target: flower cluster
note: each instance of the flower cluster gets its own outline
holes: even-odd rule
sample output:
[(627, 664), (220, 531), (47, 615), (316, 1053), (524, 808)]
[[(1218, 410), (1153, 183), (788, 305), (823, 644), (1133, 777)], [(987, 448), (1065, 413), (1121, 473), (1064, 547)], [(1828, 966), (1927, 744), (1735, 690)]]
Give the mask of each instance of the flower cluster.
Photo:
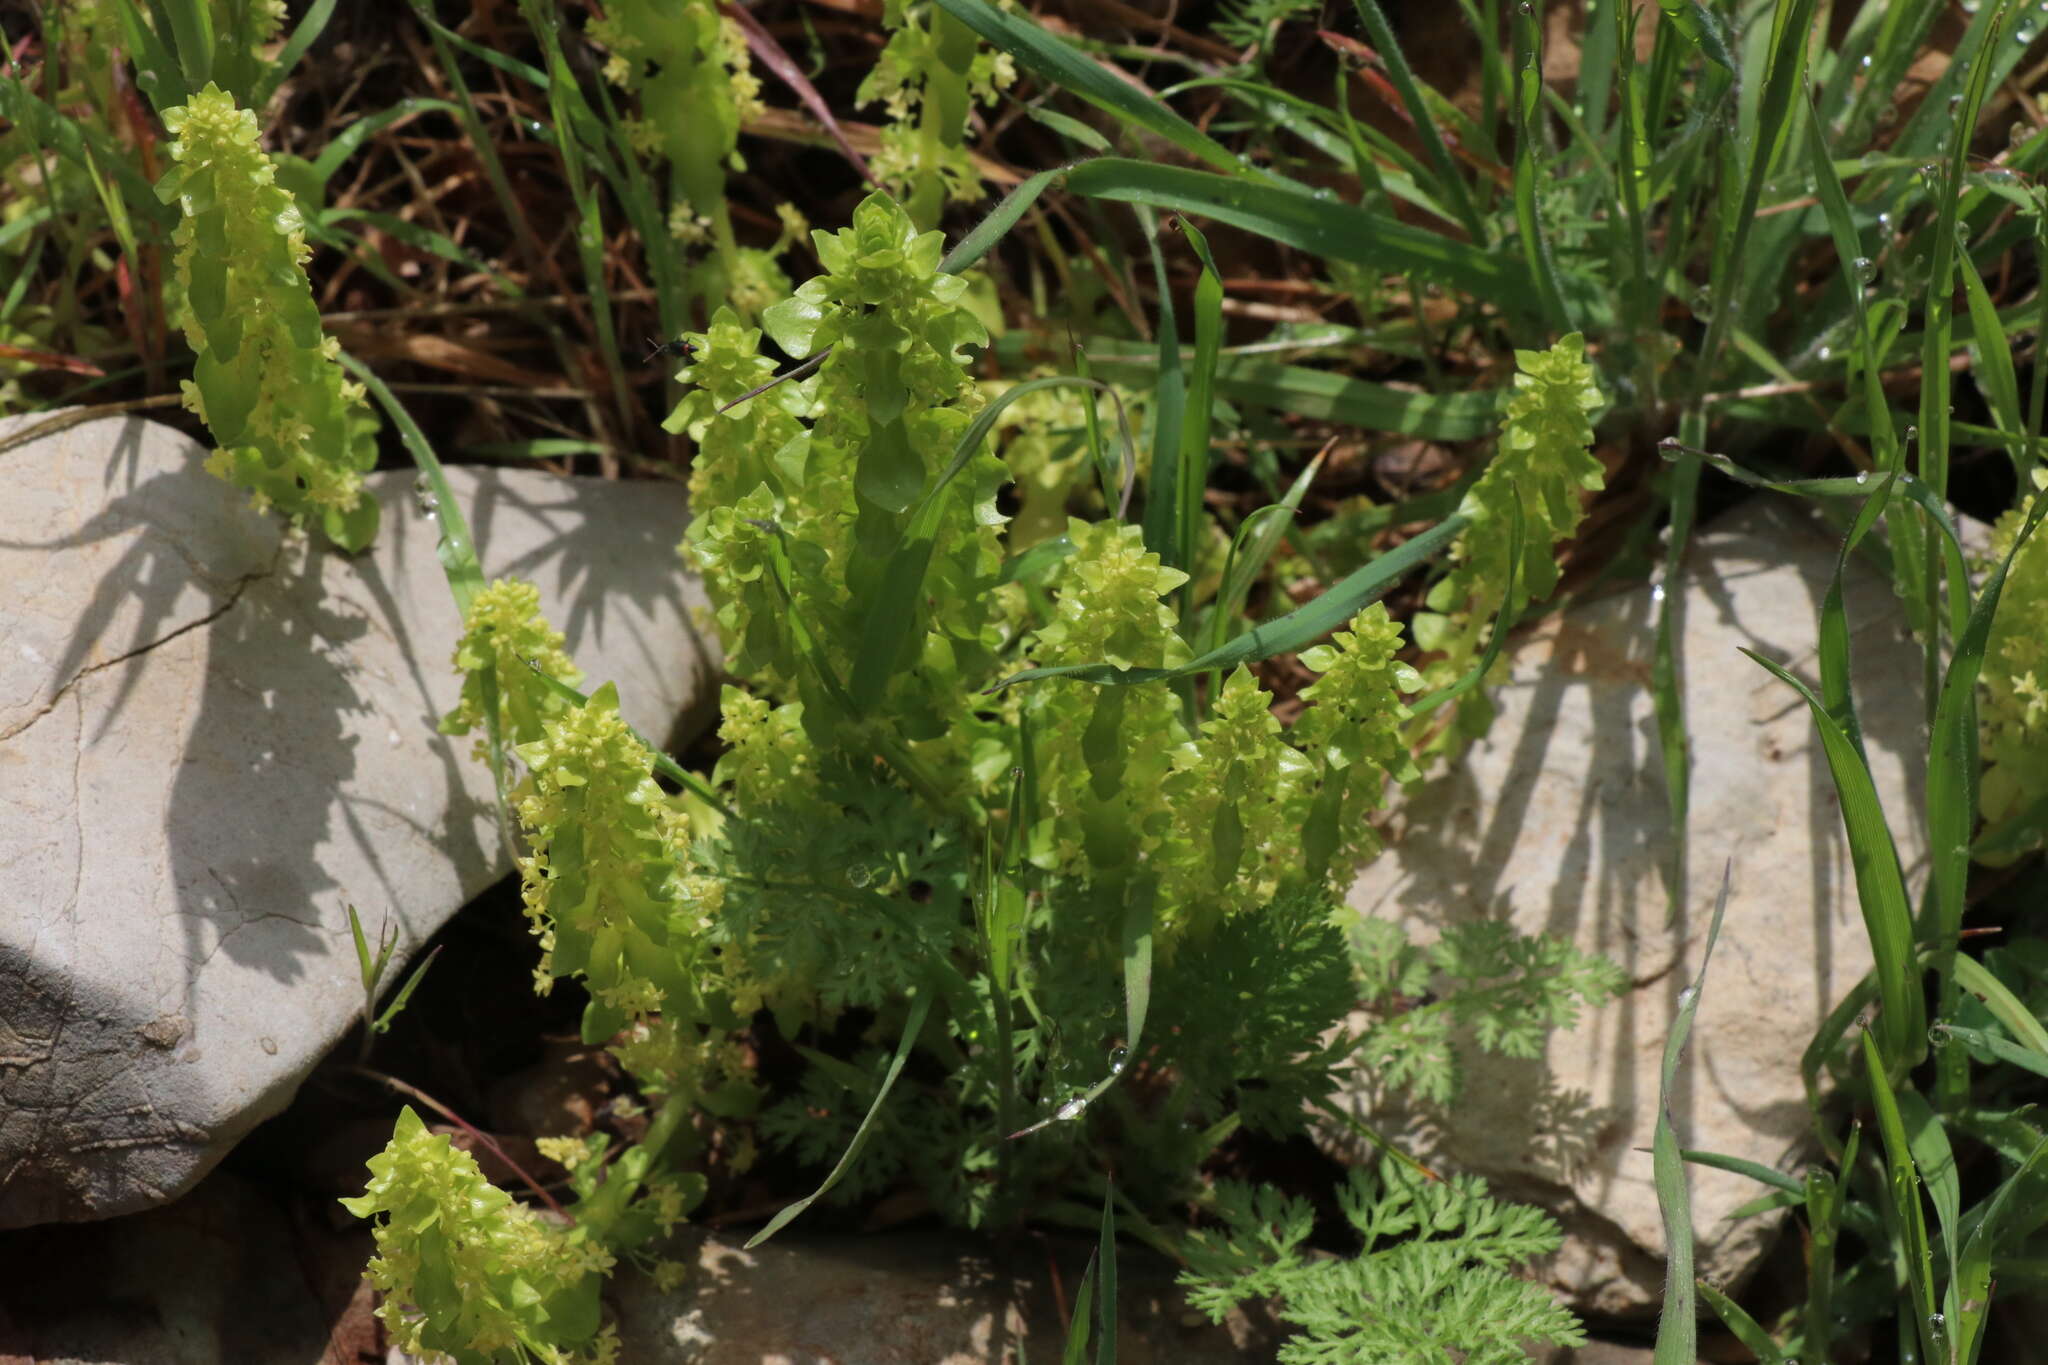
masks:
[(363, 493), (362, 474), (376, 464), (375, 424), (359, 386), (343, 378), (337, 341), (326, 335), (303, 268), (308, 255), (301, 218), (290, 193), (275, 183), (275, 166), (258, 146), (256, 116), (212, 83), (187, 103), (164, 112), (174, 164), (157, 184), (159, 198), (179, 205), (182, 217), (173, 235), (177, 284), (186, 302), (184, 332), (196, 356), (193, 379), (183, 387), (186, 405), (205, 420), (219, 445), (208, 469), (249, 491), (257, 508), (277, 507), (296, 521), (316, 516), (328, 537), (349, 550), (361, 549), (375, 536), (378, 504)]

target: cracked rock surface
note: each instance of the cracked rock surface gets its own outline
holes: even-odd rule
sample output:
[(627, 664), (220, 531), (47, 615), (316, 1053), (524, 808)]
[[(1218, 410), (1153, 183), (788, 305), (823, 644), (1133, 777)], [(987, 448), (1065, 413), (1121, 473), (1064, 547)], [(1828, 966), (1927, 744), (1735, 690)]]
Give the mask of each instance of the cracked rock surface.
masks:
[[(410, 472), (382, 472), (368, 481), (385, 514), (376, 545), (354, 559), (248, 509), (244, 494), (202, 471), (205, 450), (175, 430), (136, 419), (86, 422), (10, 454), (10, 491), (0, 506), (0, 876), (9, 900), (0, 919), (0, 1227), (113, 1216), (173, 1198), (194, 1184), (243, 1133), (284, 1106), (305, 1074), (358, 1016), (362, 995), (344, 905), (356, 906), (369, 933), (393, 922), (403, 956), (509, 866), (486, 767), (434, 726), (461, 690), (448, 661), (461, 626), (435, 553), (439, 523), (415, 510)], [(591, 685), (615, 679), (628, 720), (663, 739), (708, 696), (713, 665), (689, 620), (700, 593), (673, 555), (686, 515), (679, 487), (566, 479), (521, 471), (450, 469), (448, 478), (469, 516), (486, 574), (528, 577)]]
[[(1417, 1112), (1361, 1090), (1352, 1106), (1367, 1121), (1558, 1215), (1568, 1241), (1545, 1269), (1551, 1284), (1583, 1310), (1623, 1316), (1652, 1310), (1661, 1294), (1666, 1256), (1650, 1153), (1666, 1033), (1695, 974), (1725, 865), (1732, 861), (1731, 899), (1672, 1101), (1679, 1144), (1798, 1172), (1810, 1129), (1799, 1059), (1824, 1017), (1872, 966), (1837, 800), (1806, 704), (1737, 649), (1754, 649), (1818, 688), (1817, 615), (1835, 567), (1838, 537), (1791, 506), (1752, 500), (1694, 540), (1678, 603), (1684, 700), (1692, 763), (1690, 839), (1677, 903), (1666, 882), (1675, 857), (1649, 684), (1659, 602), (1648, 586), (1549, 617), (1511, 648), (1512, 679), (1495, 693), (1500, 712), (1487, 738), (1398, 798), (1387, 850), (1355, 883), (1348, 902), (1364, 914), (1398, 920), (1423, 942), (1445, 921), (1507, 916), (1519, 930), (1557, 935), (1619, 963), (1633, 984), (1619, 999), (1549, 1039), (1543, 1060), (1485, 1058), (1466, 1048), (1463, 1094), (1448, 1111)], [(1924, 867), (1920, 659), (1886, 579), (1855, 559), (1844, 578), (1858, 708), (1875, 783), (1911, 881)], [(1746, 1176), (1689, 1166), (1699, 1274), (1730, 1288), (1753, 1269), (1777, 1231), (1776, 1215), (1731, 1221), (1730, 1213), (1765, 1190)]]

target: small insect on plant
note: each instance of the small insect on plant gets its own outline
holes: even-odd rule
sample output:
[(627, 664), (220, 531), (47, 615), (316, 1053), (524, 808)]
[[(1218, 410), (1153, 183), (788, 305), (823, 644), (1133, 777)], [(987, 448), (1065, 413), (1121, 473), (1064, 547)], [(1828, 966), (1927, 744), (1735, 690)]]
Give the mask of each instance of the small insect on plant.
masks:
[(698, 348), (693, 343), (681, 337), (671, 340), (648, 337), (646, 339), (649, 349), (642, 363), (650, 363), (659, 358), (671, 356), (686, 360), (692, 357)]

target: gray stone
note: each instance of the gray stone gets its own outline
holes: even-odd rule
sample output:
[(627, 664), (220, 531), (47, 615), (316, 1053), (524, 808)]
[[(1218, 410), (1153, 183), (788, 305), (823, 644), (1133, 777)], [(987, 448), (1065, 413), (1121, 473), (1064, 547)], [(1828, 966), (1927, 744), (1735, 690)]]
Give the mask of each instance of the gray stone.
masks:
[[(694, 1267), (688, 1282), (666, 1295), (639, 1274), (620, 1274), (606, 1293), (621, 1330), (620, 1359), (646, 1365), (769, 1365), (776, 1362), (833, 1362), (837, 1365), (985, 1365), (1062, 1360), (1067, 1320), (1093, 1245), (1075, 1237), (1027, 1238), (1002, 1255), (950, 1236), (896, 1232), (884, 1236), (779, 1238), (750, 1253), (735, 1238), (692, 1232), (672, 1254)], [(1126, 1365), (1246, 1365), (1272, 1359), (1280, 1339), (1269, 1322), (1255, 1324), (1235, 1314), (1219, 1327), (1188, 1311), (1169, 1264), (1126, 1246), (1118, 1255), (1118, 1360)]]
[[(435, 553), (439, 523), (416, 510), (409, 471), (371, 477), (385, 520), (373, 549), (353, 559), (248, 509), (243, 495), (200, 469), (206, 451), (172, 429), (136, 420), (85, 423), (6, 456), (10, 487), (0, 517), (0, 881), (10, 897), (0, 920), (0, 1227), (114, 1215), (172, 1198), (193, 1184), (241, 1134), (285, 1105), (302, 1077), (355, 1019), (362, 999), (344, 906), (353, 903), (371, 933), (389, 919), (408, 951), (509, 867), (487, 769), (434, 725), (460, 694), (449, 660), (460, 624)], [(530, 578), (592, 684), (616, 679), (626, 717), (659, 739), (708, 695), (709, 663), (688, 611), (701, 597), (673, 554), (686, 517), (680, 488), (455, 468), (449, 478), (472, 523), (486, 573)]]
[[(1570, 1239), (1543, 1271), (1582, 1310), (1622, 1316), (1649, 1310), (1662, 1291), (1665, 1245), (1649, 1158), (1664, 1040), (1698, 960), (1724, 864), (1733, 861), (1732, 896), (1672, 1105), (1680, 1144), (1796, 1171), (1805, 1155), (1810, 1123), (1798, 1063), (1819, 1022), (1872, 965), (1836, 799), (1806, 704), (1737, 649), (1751, 647), (1817, 686), (1816, 616), (1835, 566), (1837, 538), (1790, 506), (1751, 501), (1708, 530), (1692, 547), (1681, 600), (1683, 690), (1693, 763), (1689, 854), (1679, 897), (1666, 886), (1673, 850), (1649, 685), (1657, 605), (1648, 587), (1573, 608), (1540, 624), (1514, 646), (1495, 726), (1455, 764), (1397, 798), (1387, 853), (1361, 875), (1348, 900), (1364, 914), (1397, 919), (1425, 940), (1444, 921), (1507, 916), (1519, 929), (1559, 935), (1622, 965), (1633, 985), (1621, 998), (1550, 1039), (1542, 1062), (1473, 1057), (1461, 1098), (1448, 1112), (1419, 1112), (1363, 1087), (1352, 1099), (1359, 1115), (1402, 1134), (1448, 1166), (1484, 1174), (1502, 1191), (1550, 1207)], [(1887, 580), (1857, 560), (1845, 579), (1859, 708), (1876, 784), (1910, 875), (1923, 863), (1920, 663)], [(1700, 1274), (1733, 1286), (1752, 1268), (1775, 1234), (1777, 1218), (1728, 1218), (1763, 1189), (1745, 1176), (1690, 1168)]]

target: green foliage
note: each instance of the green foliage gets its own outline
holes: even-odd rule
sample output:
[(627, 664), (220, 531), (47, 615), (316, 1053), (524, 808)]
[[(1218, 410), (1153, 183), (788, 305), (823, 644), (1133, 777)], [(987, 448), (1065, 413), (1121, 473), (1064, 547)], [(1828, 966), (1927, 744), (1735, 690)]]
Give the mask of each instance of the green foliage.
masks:
[(600, 1335), (598, 1292), (615, 1259), (588, 1227), (554, 1224), (488, 1182), (469, 1153), (456, 1150), (446, 1136), (432, 1134), (409, 1106), (402, 1111), (389, 1145), (369, 1162), (372, 1176), (364, 1196), (340, 1201), (359, 1218), (374, 1218), (377, 1251), (367, 1275), (384, 1297), (376, 1311), (397, 1347), (416, 1353), (441, 1353), (461, 1365), (485, 1365), (506, 1360), (602, 1365), (615, 1359), (616, 1342), (608, 1328)]
[(648, 0), (619, 0), (588, 24), (588, 36), (611, 52), (604, 70), (607, 78), (638, 98), (640, 116), (624, 120), (624, 135), (632, 150), (665, 159), (673, 177), (668, 229), (686, 245), (708, 239), (716, 251), (697, 287), (706, 300), (725, 299), (747, 317), (787, 292), (788, 282), (773, 260), (778, 249), (741, 248), (735, 235), (726, 195), (727, 171), (745, 169), (737, 144), (742, 126), (764, 109), (741, 25), (710, 0), (658, 4)]
[(1351, 952), (1361, 986), (1361, 1002), (1383, 1016), (1362, 1042), (1357, 1059), (1382, 1087), (1410, 1092), (1427, 1103), (1447, 1104), (1458, 1092), (1460, 1044), (1511, 1057), (1539, 1058), (1548, 1032), (1575, 1026), (1580, 1008), (1612, 1000), (1628, 984), (1624, 972), (1609, 960), (1580, 952), (1566, 942), (1538, 935), (1521, 935), (1505, 922), (1489, 920), (1446, 926), (1436, 943), (1418, 947), (1387, 920), (1359, 920), (1352, 928)]
[[(564, 697), (548, 680), (574, 687), (583, 677), (562, 649), (563, 638), (541, 615), (538, 588), (522, 580), (500, 578), (476, 594), (453, 656), (454, 667), (465, 676), (460, 703), (439, 722), (442, 734), (462, 735), (489, 724), (487, 690), (496, 695), (498, 733), (506, 743), (529, 743), (542, 739), (542, 723), (564, 709)], [(483, 758), (486, 740), (479, 736), (476, 753)]]
[(1008, 56), (983, 49), (973, 32), (937, 5), (909, 0), (884, 0), (884, 22), (892, 33), (855, 97), (862, 104), (881, 102), (887, 113), (880, 150), (869, 166), (882, 187), (905, 197), (911, 216), (923, 227), (933, 226), (944, 203), (971, 203), (980, 197), (980, 176), (965, 145), (965, 131), (973, 103), (993, 105), (1014, 80), (1014, 65)]
[[(1992, 827), (2048, 801), (2048, 537), (2037, 532), (2021, 547), (2007, 575), (1982, 667), (1981, 753), (1984, 764), (1980, 801), (1982, 816)], [(2033, 491), (2005, 513), (1994, 526), (1990, 549), (1993, 562), (2002, 561), (2010, 552), (2036, 501), (2048, 495), (2048, 475), (2035, 471)], [(2005, 853), (1998, 860), (2007, 862), (2017, 853)]]
[[(471, 676), (449, 729), (482, 724), (498, 677), (498, 724), (530, 771), (513, 804), (533, 851), (520, 863), (528, 913), (545, 951), (540, 982), (578, 976), (590, 992), (583, 1037), (611, 1048), (674, 1125), (694, 1106), (732, 1120), (759, 1113), (755, 1132), (812, 1165), (836, 1164), (826, 1193), (859, 1200), (909, 1180), (957, 1224), (1008, 1226), (1114, 1168), (1120, 1190), (1158, 1210), (1201, 1195), (1196, 1169), (1221, 1132), (1297, 1133), (1359, 1051), (1358, 978), (1340, 926), (1342, 889), (1378, 848), (1370, 823), (1389, 783), (1414, 777), (1404, 700), (1422, 685), (1383, 604), (1367, 605), (1301, 659), (1317, 676), (1290, 731), (1248, 667), (1213, 676), (1201, 693), (1050, 677), (990, 692), (1023, 665), (1171, 669), (1195, 657), (1174, 599), (1189, 575), (1164, 563), (1136, 522), (1065, 520), (1064, 553), (1007, 582), (1005, 551), (1022, 548), (996, 497), (1015, 471), (982, 447), (995, 418), (967, 367), (987, 335), (958, 276), (941, 270), (942, 241), (885, 194), (861, 202), (848, 229), (813, 236), (824, 272), (748, 326), (726, 309), (699, 335), (670, 426), (697, 441), (685, 558), (704, 575), (729, 668), (744, 685), (723, 691), (715, 807), (662, 792), (609, 687), (576, 705), (534, 672), (570, 676), (530, 590), (502, 583), (480, 594), (457, 660)], [(1431, 1301), (1429, 1339), (1491, 1349), (1507, 1326), (1539, 1337), (1565, 1320), (1543, 1294), (1498, 1272), (1527, 1230), (1462, 1185), (1457, 1203), (1410, 1191), (1371, 1202), (1358, 1185), (1361, 1226), (1375, 1240), (1403, 1235), (1402, 1199), (1442, 1226), (1428, 1254), (1381, 1247), (1367, 1261)], [(1531, 1054), (1543, 1030), (1612, 990), (1613, 972), (1556, 944), (1472, 932), (1388, 973), (1477, 993), (1480, 1002), (1442, 1012), (1494, 1050)], [(618, 1250), (649, 1231), (635, 1183), (664, 1180), (667, 1137), (628, 1152), (576, 1210)], [(738, 1055), (739, 1035), (765, 1011), (809, 1065), (795, 1086), (763, 1106)], [(1337, 1286), (1300, 1275), (1287, 1287), (1316, 1351)], [(811, 376), (755, 393), (774, 368), (759, 352), (763, 330), (789, 355), (829, 353)], [(1540, 430), (1550, 460), (1571, 433), (1533, 405), (1512, 415), (1509, 432)], [(1432, 1055), (1407, 1071), (1448, 1095), (1455, 1068)], [(1433, 1282), (1477, 1263), (1482, 1290)], [(1390, 1065), (1428, 1047), (1398, 1040), (1381, 1048)], [(1020, 467), (1046, 467), (1028, 438), (1012, 447)], [(851, 1061), (821, 1045), (859, 1033)], [(1379, 1280), (1342, 1292), (1374, 1299)]]
[[(1580, 335), (1572, 333), (1545, 352), (1518, 351), (1514, 391), (1509, 400), (1496, 453), (1460, 505), (1472, 522), (1452, 549), (1453, 570), (1434, 585), (1413, 624), (1418, 645), (1439, 653), (1422, 675), (1431, 687), (1448, 686), (1473, 666), (1496, 617), (1512, 625), (1531, 602), (1546, 599), (1557, 585), (1555, 546), (1571, 536), (1583, 515), (1582, 493), (1603, 486), (1603, 468), (1589, 450), (1593, 435), (1590, 416), (1603, 402)], [(1460, 704), (1454, 723), (1438, 734), (1437, 748), (1483, 734), (1492, 714), (1484, 702)], [(1511, 564), (1511, 527), (1518, 511), (1522, 530), (1520, 561)]]
[(289, 193), (275, 184), (275, 166), (258, 146), (256, 116), (211, 84), (186, 103), (164, 113), (174, 165), (158, 183), (157, 194), (165, 203), (176, 202), (183, 216), (173, 235), (177, 279), (185, 300), (184, 332), (195, 354), (194, 378), (183, 386), (186, 405), (206, 421), (220, 447), (208, 462), (209, 470), (249, 491), (258, 510), (276, 506), (296, 523), (315, 516), (326, 535), (347, 550), (360, 550), (375, 536), (378, 504), (363, 493), (362, 476), (376, 460), (375, 424), (359, 386), (346, 379), (338, 362), (338, 343), (325, 335), (303, 268), (308, 254), (300, 215)]
[(1321, 1257), (1305, 1249), (1314, 1218), (1309, 1203), (1272, 1189), (1219, 1181), (1213, 1203), (1218, 1226), (1195, 1231), (1186, 1241), (1188, 1268), (1180, 1275), (1193, 1305), (1217, 1321), (1246, 1299), (1278, 1298), (1280, 1317), (1302, 1329), (1278, 1352), (1281, 1365), (1505, 1365), (1524, 1360), (1527, 1345), (1579, 1345), (1585, 1338), (1572, 1316), (1538, 1285), (1511, 1273), (1513, 1267), (1556, 1250), (1563, 1238), (1555, 1223), (1536, 1209), (1498, 1202), (1476, 1176), (1431, 1181), (1389, 1157), (1375, 1171), (1354, 1168), (1338, 1199), (1361, 1245), (1351, 1259)]

